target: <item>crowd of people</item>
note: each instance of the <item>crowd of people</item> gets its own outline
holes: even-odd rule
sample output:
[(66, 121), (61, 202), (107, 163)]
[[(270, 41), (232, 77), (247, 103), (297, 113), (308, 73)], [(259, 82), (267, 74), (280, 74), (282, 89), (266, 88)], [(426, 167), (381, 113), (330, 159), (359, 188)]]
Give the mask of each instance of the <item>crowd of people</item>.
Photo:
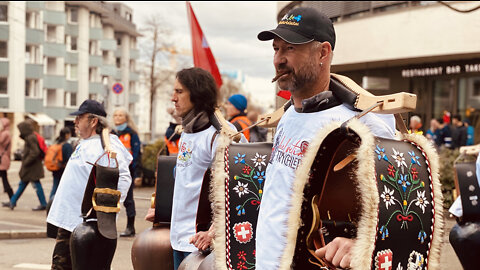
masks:
[(444, 147), (450, 149), (458, 149), (459, 147), (473, 145), (474, 143), (474, 128), (471, 124), (471, 122), (468, 118), (464, 119), (460, 114), (456, 114), (450, 117), (449, 113), (445, 111), (444, 117), (431, 119), (429, 129), (423, 131), (422, 121), (420, 117), (414, 114), (410, 119), (410, 130), (412, 133), (423, 134), (438, 148)]

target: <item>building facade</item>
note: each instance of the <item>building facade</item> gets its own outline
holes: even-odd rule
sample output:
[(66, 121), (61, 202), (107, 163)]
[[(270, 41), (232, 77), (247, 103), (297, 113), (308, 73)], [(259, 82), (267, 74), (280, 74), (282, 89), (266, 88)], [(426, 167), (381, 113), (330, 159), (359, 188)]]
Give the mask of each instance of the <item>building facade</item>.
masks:
[[(318, 2), (302, 1), (278, 2), (278, 20), (292, 8), (298, 6), (308, 6), (316, 8), (331, 18), (334, 23), (337, 38), (331, 71), (349, 76), (365, 88), (378, 95), (404, 91), (416, 94), (418, 98), (416, 110), (412, 113), (420, 116), (424, 124), (424, 129), (428, 129), (430, 119), (443, 117), (444, 110), (467, 118), (476, 126), (480, 126), (480, 37), (477, 33), (480, 22), (479, 2), (455, 1), (444, 2), (424, 1), (345, 1), (341, 2), (325, 1)], [(480, 143), (480, 136), (476, 136), (476, 143)]]
[[(136, 61), (139, 57), (136, 40), (139, 35), (132, 21), (132, 9), (120, 3), (112, 3), (80, 1), (8, 1), (0, 3), (0, 112), (11, 119), (14, 127), (26, 118), (30, 118), (36, 121), (39, 127), (39, 131), (48, 141), (52, 141), (58, 134), (59, 129), (65, 126), (73, 126), (74, 117), (68, 116), (86, 99), (94, 99), (104, 103), (107, 111), (110, 115), (115, 107), (124, 107), (133, 112), (139, 99), (136, 89), (139, 78), (136, 68)], [(12, 128), (15, 138), (19, 137), (16, 128)]]

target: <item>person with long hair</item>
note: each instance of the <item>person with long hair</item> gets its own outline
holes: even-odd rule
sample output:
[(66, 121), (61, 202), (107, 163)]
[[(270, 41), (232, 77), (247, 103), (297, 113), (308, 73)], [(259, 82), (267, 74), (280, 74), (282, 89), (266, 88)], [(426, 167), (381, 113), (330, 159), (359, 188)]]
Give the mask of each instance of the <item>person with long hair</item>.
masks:
[(131, 184), (128, 191), (127, 196), (124, 202), (124, 205), (126, 209), (127, 219), (127, 226), (124, 232), (119, 235), (122, 237), (131, 237), (135, 235), (135, 228), (134, 226), (136, 213), (135, 208), (135, 202), (133, 196), (133, 189), (136, 183), (141, 177), (141, 142), (140, 142), (136, 126), (128, 112), (122, 108), (118, 108), (114, 110), (113, 119), (115, 125), (116, 133), (123, 144), (133, 157), (133, 159), (129, 167), (130, 172), (132, 179), (135, 179)]
[[(213, 236), (213, 225), (209, 230), (196, 233), (195, 222), (204, 174), (214, 159), (216, 142), (218, 138), (216, 129), (211, 122), (211, 118), (217, 106), (217, 87), (214, 79), (209, 72), (200, 68), (190, 68), (179, 71), (176, 76), (172, 98), (177, 116), (181, 117), (183, 130), (180, 139), (175, 172), (175, 180), (170, 231), (170, 242), (173, 249), (174, 269), (178, 269), (182, 261), (193, 251), (206, 249), (210, 246)], [(150, 208), (145, 219), (153, 222), (155, 214), (155, 208)], [(231, 123), (230, 128), (235, 128)], [(246, 142), (245, 136), (242, 142)]]

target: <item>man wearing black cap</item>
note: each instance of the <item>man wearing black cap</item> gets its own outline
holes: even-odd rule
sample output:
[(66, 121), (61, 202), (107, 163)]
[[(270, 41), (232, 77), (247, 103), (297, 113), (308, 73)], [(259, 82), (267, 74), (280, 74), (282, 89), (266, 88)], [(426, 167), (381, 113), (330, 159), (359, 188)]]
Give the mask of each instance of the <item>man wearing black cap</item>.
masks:
[[(76, 115), (75, 122), (76, 133), (82, 138), (72, 154), (68, 162), (58, 188), (47, 218), (47, 222), (58, 227), (58, 233), (52, 259), (52, 269), (72, 269), (69, 242), (71, 233), (77, 225), (83, 222), (81, 215), (81, 207), (85, 189), (92, 167), (99, 158), (105, 152), (99, 136), (104, 128), (108, 128), (106, 117), (107, 115), (102, 105), (96, 101), (92, 100), (86, 100), (80, 106), (78, 111), (71, 113), (71, 115)], [(110, 140), (113, 151), (117, 153), (117, 157), (120, 175), (118, 185), (118, 190), (122, 193), (120, 201), (124, 201), (132, 180), (129, 171), (129, 165), (132, 160), (132, 156), (123, 145), (116, 135), (110, 135)]]
[[(289, 11), (281, 20), (276, 29), (262, 32), (257, 36), (261, 41), (273, 40), (275, 75), (273, 81), (277, 81), (280, 89), (290, 91), (292, 104), (284, 114), (277, 127), (271, 159), (267, 168), (265, 185), (258, 220), (256, 235), (256, 269), (289, 269), (294, 252), (286, 244), (296, 240), (288, 237), (287, 229), (291, 207), (292, 192), (295, 181), (295, 173), (310, 142), (323, 127), (333, 121), (343, 122), (353, 117), (356, 113), (345, 106), (330, 88), (330, 66), (335, 45), (335, 31), (329, 18), (314, 9), (301, 7)], [(323, 257), (338, 267), (350, 267), (350, 250), (355, 240), (337, 237), (334, 241), (316, 252), (319, 257)], [(395, 131), (393, 121), (389, 121), (389, 125), (375, 114), (368, 114), (360, 120), (377, 136), (392, 138)]]

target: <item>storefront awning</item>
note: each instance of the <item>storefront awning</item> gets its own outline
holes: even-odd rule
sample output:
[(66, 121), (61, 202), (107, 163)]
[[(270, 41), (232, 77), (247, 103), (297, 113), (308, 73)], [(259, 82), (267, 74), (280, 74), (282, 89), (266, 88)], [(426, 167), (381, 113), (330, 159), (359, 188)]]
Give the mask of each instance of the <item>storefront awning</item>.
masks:
[(40, 126), (45, 126), (54, 125), (56, 124), (55, 120), (48, 116), (48, 115), (42, 113), (30, 114), (31, 113), (27, 114), (27, 118), (28, 117), (35, 121)]

